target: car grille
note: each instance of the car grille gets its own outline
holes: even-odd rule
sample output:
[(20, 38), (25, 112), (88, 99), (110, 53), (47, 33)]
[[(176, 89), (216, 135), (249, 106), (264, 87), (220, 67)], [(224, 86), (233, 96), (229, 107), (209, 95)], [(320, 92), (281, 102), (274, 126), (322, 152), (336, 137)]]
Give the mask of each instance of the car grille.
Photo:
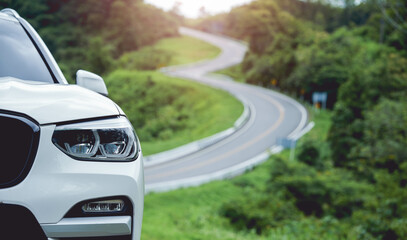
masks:
[[(26, 208), (22, 206), (15, 205), (9, 204), (0, 204), (0, 223), (1, 239), (19, 239), (42, 240), (46, 240), (47, 238), (43, 230), (34, 215)], [(22, 228), (22, 230), (17, 230)]]
[(31, 168), (37, 151), (39, 139), (39, 133), (40, 129), (37, 123), (25, 116), (7, 112), (0, 111), (0, 188), (4, 188), (13, 186), (21, 182), (27, 175)]

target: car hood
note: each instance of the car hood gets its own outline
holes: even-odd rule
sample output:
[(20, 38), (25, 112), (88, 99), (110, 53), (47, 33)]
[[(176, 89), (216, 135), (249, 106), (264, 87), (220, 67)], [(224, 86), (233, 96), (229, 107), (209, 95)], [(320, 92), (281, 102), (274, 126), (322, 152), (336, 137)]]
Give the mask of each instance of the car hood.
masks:
[(4, 78), (0, 78), (0, 110), (22, 113), (31, 117), (41, 124), (45, 124), (100, 117), (111, 116), (115, 116), (120, 114), (115, 104), (109, 99), (99, 94), (76, 85), (56, 84), (49, 84), (30, 81), (21, 80), (9, 77)]

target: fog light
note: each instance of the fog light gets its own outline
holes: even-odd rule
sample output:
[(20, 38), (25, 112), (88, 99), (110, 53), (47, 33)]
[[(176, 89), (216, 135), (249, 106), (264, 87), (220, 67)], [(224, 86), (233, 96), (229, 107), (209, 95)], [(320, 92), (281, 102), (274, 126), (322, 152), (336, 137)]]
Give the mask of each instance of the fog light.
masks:
[(119, 212), (123, 211), (124, 207), (124, 201), (120, 200), (103, 200), (105, 201), (100, 201), (90, 202), (83, 205), (82, 208), (83, 212), (88, 213), (112, 213)]

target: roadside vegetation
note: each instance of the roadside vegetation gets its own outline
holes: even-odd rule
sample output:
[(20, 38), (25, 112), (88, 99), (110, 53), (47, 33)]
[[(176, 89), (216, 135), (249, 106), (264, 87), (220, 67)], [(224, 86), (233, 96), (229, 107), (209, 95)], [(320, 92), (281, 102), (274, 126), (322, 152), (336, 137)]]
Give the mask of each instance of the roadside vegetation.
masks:
[(158, 42), (154, 47), (160, 50), (168, 52), (169, 54), (173, 56), (168, 64), (169, 65), (179, 65), (197, 62), (208, 59), (214, 58), (220, 54), (221, 50), (215, 46), (209, 44), (203, 41), (187, 36), (182, 36), (178, 38), (168, 38)]
[(150, 46), (144, 47), (136, 51), (126, 53), (121, 56), (118, 60), (116, 68), (122, 68), (132, 70), (156, 70), (162, 67), (192, 63), (216, 57), (220, 53), (220, 49), (203, 41), (187, 36), (176, 36), (178, 37), (165, 38)]
[(203, 186), (177, 190), (165, 193), (154, 193), (146, 195), (142, 239), (217, 239), (221, 240), (230, 239), (377, 239), (405, 239), (407, 235), (404, 202), (407, 196), (404, 187), (394, 183), (394, 178), (404, 178), (400, 173), (389, 174), (386, 170), (376, 170), (375, 175), (375, 182), (363, 178), (344, 168), (336, 167), (330, 156), (328, 137), (332, 122), (332, 111), (311, 109), (312, 119), (316, 124), (313, 130), (301, 138), (296, 148), (296, 159), (289, 161), (289, 149), (273, 156), (266, 162), (258, 166), (254, 170), (230, 180), (212, 182)]
[[(177, 190), (165, 193), (153, 193), (146, 196), (144, 214), (142, 238), (151, 240), (166, 239), (217, 239), (222, 240), (231, 239), (357, 239), (359, 228), (351, 225), (349, 215), (337, 220), (334, 214), (346, 214), (346, 210), (340, 210), (348, 203), (356, 200), (368, 190), (372, 198), (372, 186), (368, 184), (359, 185), (356, 180), (340, 169), (334, 168), (332, 162), (326, 161), (329, 154), (326, 150), (326, 137), (331, 124), (331, 113), (327, 111), (314, 112), (313, 120), (316, 124), (313, 130), (300, 140), (297, 150), (297, 157), (293, 162), (289, 162), (289, 151), (284, 151), (280, 154), (273, 156), (266, 162), (258, 166), (254, 170), (230, 180), (212, 182), (203, 186)], [(318, 158), (307, 158), (312, 151)], [(343, 190), (355, 194), (355, 196), (344, 194)], [(160, 228), (155, 227), (160, 224)], [(335, 202), (331, 203), (334, 198)]]
[(226, 75), (230, 77), (234, 80), (240, 82), (245, 82), (246, 80), (245, 76), (242, 70), (242, 66), (241, 64), (237, 64), (239, 65), (232, 66), (225, 69), (220, 70), (216, 71), (216, 73)]
[[(364, 0), (359, 4), (354, 1), (341, 1), (342, 7), (331, 5), (329, 1), (259, 0), (233, 9), (230, 13), (209, 17), (194, 23), (196, 28), (227, 35), (249, 42), (249, 52), (241, 66), (241, 71), (236, 67), (222, 71), (250, 83), (286, 92), (310, 102), (314, 92), (327, 92), (332, 124), (322, 144), (318, 139), (303, 143), (303, 149), (297, 160), (302, 163), (288, 163), (282, 158), (273, 159), (271, 176), (261, 198), (254, 194), (242, 194), (249, 197), (237, 197), (222, 207), (222, 213), (236, 230), (253, 231), (262, 236), (266, 236), (281, 227), (288, 228), (301, 219), (317, 229), (325, 222), (337, 229), (326, 228), (322, 233), (334, 235), (323, 238), (364, 239), (406, 239), (407, 206), (406, 202), (407, 186), (407, 104), (407, 1), (384, 1)], [(305, 239), (322, 238), (320, 234)], [(297, 218), (302, 214), (306, 218)]]

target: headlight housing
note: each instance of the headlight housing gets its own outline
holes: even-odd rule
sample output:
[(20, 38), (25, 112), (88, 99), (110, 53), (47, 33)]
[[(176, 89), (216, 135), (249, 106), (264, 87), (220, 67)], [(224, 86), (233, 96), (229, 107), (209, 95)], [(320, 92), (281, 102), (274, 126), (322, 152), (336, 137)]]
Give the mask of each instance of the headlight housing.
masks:
[(137, 137), (129, 121), (124, 117), (119, 117), (117, 118), (70, 124), (57, 126), (52, 137), (52, 141), (58, 148), (71, 157), (78, 160), (99, 161), (132, 161), (137, 158), (139, 150), (139, 145)]

